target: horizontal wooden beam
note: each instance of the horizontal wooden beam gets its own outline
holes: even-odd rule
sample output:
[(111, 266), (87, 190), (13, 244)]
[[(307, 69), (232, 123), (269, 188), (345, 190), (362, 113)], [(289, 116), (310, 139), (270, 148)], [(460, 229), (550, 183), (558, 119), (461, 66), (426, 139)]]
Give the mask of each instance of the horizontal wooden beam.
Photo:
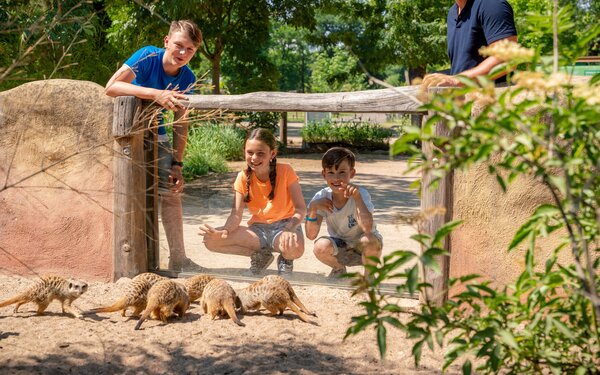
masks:
[(269, 92), (257, 92), (240, 95), (187, 95), (188, 100), (185, 104), (189, 108), (204, 110), (213, 110), (218, 109), (238, 111), (288, 112), (292, 111), (309, 112), (342, 112), (365, 113), (401, 113), (412, 114), (425, 112), (419, 109), (421, 104), (416, 98), (420, 86), (401, 87), (384, 89), (349, 92), (327, 93), (307, 93)]

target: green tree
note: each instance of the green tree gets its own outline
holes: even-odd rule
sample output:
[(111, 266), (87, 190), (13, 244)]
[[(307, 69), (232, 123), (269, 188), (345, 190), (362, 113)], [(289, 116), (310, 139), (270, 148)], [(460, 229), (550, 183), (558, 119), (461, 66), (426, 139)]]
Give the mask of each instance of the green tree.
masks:
[(283, 91), (287, 91), (306, 92), (308, 81), (311, 73), (309, 67), (311, 57), (310, 46), (307, 41), (308, 31), (302, 28), (297, 28), (292, 26), (273, 23), (271, 35), (271, 39), (268, 53), (269, 59), (277, 68), (279, 72), (278, 90)]
[(423, 77), (429, 67), (448, 66), (446, 34), (446, 18), (448, 10), (452, 4), (452, 0), (439, 1), (429, 0), (417, 0), (413, 1), (401, 0), (389, 0), (385, 17), (387, 27), (384, 34), (385, 40), (392, 54), (394, 62), (407, 68), (410, 82), (414, 77)]
[(117, 54), (105, 41), (107, 21), (107, 16), (100, 1), (43, 1), (39, 0), (21, 1), (1, 0), (0, 5), (0, 22), (3, 30), (0, 35), (0, 89), (8, 89), (29, 80), (53, 78), (67, 78), (89, 80), (103, 84), (113, 72)]
[(311, 65), (312, 74), (311, 77), (311, 92), (329, 92), (352, 91), (360, 90), (366, 88), (366, 77), (361, 72), (357, 72), (358, 59), (345, 49), (340, 47), (336, 47), (329, 51), (323, 51), (317, 54), (314, 61)]

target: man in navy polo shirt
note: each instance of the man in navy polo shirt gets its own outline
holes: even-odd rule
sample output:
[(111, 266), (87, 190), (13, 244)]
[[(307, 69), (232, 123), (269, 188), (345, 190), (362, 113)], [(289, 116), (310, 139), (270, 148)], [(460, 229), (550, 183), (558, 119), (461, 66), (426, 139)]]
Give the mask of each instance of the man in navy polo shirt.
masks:
[[(481, 47), (491, 45), (505, 39), (515, 42), (517, 41), (517, 35), (512, 7), (506, 0), (456, 0), (455, 4), (450, 8), (447, 19), (447, 34), (448, 54), (451, 64), (450, 75), (435, 73), (425, 76), (422, 84), (425, 88), (431, 86), (458, 86), (462, 85), (454, 76), (459, 75), (471, 78), (489, 74), (493, 68), (504, 61), (492, 56), (484, 58), (478, 52)], [(501, 73), (493, 77), (497, 83), (505, 82), (505, 73)]]
[(145, 99), (150, 99), (167, 110), (174, 111), (173, 138), (172, 146), (162, 121), (162, 115), (159, 115), (158, 142), (158, 152), (159, 186), (162, 222), (170, 249), (169, 270), (187, 270), (201, 271), (202, 267), (190, 260), (185, 253), (183, 230), (183, 219), (181, 195), (183, 189), (182, 162), (188, 134), (187, 110), (180, 100), (185, 100), (185, 94), (191, 94), (196, 80), (195, 76), (187, 64), (191, 60), (202, 41), (202, 35), (196, 24), (188, 20), (172, 21), (168, 35), (164, 37), (164, 48), (146, 46), (136, 51), (110, 79), (105, 87), (105, 93), (112, 97), (130, 95)]

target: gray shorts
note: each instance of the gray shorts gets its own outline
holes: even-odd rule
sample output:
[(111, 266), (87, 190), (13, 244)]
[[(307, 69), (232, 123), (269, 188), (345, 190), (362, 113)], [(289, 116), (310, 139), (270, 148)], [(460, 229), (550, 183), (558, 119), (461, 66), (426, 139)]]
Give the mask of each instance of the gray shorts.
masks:
[[(354, 242), (350, 243), (342, 239), (335, 237), (326, 236), (322, 236), (317, 239), (317, 241), (321, 238), (329, 240), (332, 244), (333, 250), (333, 255), (339, 263), (345, 266), (358, 266), (362, 265), (362, 253), (358, 246), (358, 242)], [(377, 233), (373, 233), (380, 243), (381, 248), (383, 248), (383, 243), (381, 234)]]
[[(260, 244), (261, 251), (270, 252), (276, 251), (274, 248), (274, 242), (278, 235), (280, 235), (283, 230), (284, 226), (292, 219), (290, 218), (285, 219), (268, 224), (269, 223), (254, 223), (249, 226), (249, 229), (258, 236)], [(303, 233), (301, 225), (298, 225), (296, 229), (297, 236), (303, 236)]]
[(157, 142), (158, 152), (158, 178), (159, 176), (158, 186), (159, 192), (169, 192), (172, 185), (169, 184), (169, 180), (170, 170), (172, 166), (173, 156), (173, 149), (169, 140)]

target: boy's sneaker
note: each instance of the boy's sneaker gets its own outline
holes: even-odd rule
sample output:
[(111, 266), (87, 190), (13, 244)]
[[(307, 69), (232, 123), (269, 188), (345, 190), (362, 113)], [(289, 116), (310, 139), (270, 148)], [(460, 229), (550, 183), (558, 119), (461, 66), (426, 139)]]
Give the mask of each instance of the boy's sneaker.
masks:
[(281, 254), (278, 257), (277, 262), (278, 270), (278, 274), (288, 274), (292, 272), (293, 272), (293, 260), (289, 260), (285, 259)]
[(341, 267), (343, 268), (337, 269), (332, 269), (329, 275), (328, 274), (328, 278), (333, 279), (340, 279), (347, 271), (345, 266)]
[(255, 252), (250, 256), (251, 260), (250, 272), (254, 275), (258, 275), (262, 273), (272, 262), (275, 258), (271, 252), (264, 252), (260, 250)]

